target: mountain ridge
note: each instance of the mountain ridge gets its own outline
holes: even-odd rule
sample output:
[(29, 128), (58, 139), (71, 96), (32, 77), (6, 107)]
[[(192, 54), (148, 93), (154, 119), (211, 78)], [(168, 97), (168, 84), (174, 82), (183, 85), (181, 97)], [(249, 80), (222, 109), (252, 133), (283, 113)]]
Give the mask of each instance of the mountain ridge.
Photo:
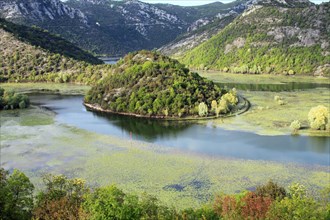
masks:
[(126, 54), (128, 52), (143, 49), (147, 49), (151, 50), (162, 46), (172, 41), (179, 35), (186, 32), (189, 28), (194, 29), (196, 20), (212, 17), (221, 12), (228, 12), (235, 3), (225, 4), (211, 4), (203, 6), (184, 7), (171, 5), (154, 4), (150, 4), (135, 0), (122, 1), (102, 0), (70, 0), (63, 2), (56, 0), (7, 0), (0, 3), (0, 17), (7, 19), (12, 22), (31, 26), (36, 25), (53, 33), (59, 35), (82, 48), (97, 54), (106, 54), (114, 56)]
[[(261, 3), (254, 6), (242, 14), (212, 38), (189, 51), (182, 57), (181, 61), (195, 68), (203, 67), (220, 70), (245, 73), (289, 73), (311, 74), (316, 73), (329, 75), (330, 51), (329, 45), (330, 39), (330, 29), (329, 20), (330, 10), (329, 3), (324, 3), (320, 5), (309, 4), (307, 5), (306, 1), (298, 2), (301, 7), (292, 7), (292, 5), (283, 6), (262, 4), (270, 1), (262, 1)], [(271, 0), (277, 4), (278, 1)]]

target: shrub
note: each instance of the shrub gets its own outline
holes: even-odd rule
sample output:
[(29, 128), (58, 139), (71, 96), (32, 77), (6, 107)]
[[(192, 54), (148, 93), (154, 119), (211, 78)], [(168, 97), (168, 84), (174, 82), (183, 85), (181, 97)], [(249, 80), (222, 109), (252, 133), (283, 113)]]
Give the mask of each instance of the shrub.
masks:
[(295, 75), (295, 71), (291, 69), (288, 71), (289, 76), (290, 75)]
[(280, 186), (276, 183), (274, 183), (271, 179), (267, 184), (263, 185), (257, 186), (256, 191), (255, 191), (257, 195), (265, 197), (269, 197), (273, 199), (274, 200), (278, 199), (280, 200), (284, 198), (287, 194), (285, 188), (281, 186)]
[(4, 89), (0, 88), (0, 110), (3, 109), (14, 109), (19, 108), (21, 109), (26, 108), (28, 107), (30, 103), (29, 99), (26, 95), (20, 94), (18, 94), (12, 91), (5, 91)]
[(243, 200), (241, 200), (243, 204), (242, 209), (242, 215), (244, 219), (265, 219), (267, 213), (272, 203), (272, 199), (269, 197), (264, 197), (253, 192), (249, 192), (246, 196), (241, 199)]
[(290, 128), (294, 131), (292, 132), (296, 132), (301, 128), (301, 124), (299, 120), (295, 120), (291, 123)]
[(274, 100), (277, 101), (284, 99), (281, 97), (276, 95), (275, 97), (274, 95)]
[(226, 100), (229, 104), (234, 106), (235, 105), (238, 103), (238, 99), (235, 91), (232, 90), (232, 92), (229, 92), (222, 96), (221, 99), (222, 99)]
[(314, 107), (309, 111), (308, 115), (308, 119), (310, 123), (310, 127), (313, 129), (318, 130), (325, 130), (329, 119), (329, 113), (328, 108), (322, 105), (318, 105), (320, 106)]

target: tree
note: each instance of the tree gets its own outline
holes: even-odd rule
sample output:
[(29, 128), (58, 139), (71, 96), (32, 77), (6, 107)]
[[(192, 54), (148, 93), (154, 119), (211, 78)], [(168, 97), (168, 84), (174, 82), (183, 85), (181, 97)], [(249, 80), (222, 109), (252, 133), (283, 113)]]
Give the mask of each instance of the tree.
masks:
[(91, 219), (138, 219), (139, 215), (141, 212), (140, 208), (138, 205), (138, 198), (135, 196), (128, 196), (121, 190), (114, 186), (107, 186), (109, 187), (100, 188), (96, 189), (95, 192), (88, 195), (87, 196), (86, 200), (83, 205), (85, 210), (90, 214)]
[(216, 100), (212, 100), (211, 105), (211, 111), (217, 115), (217, 110), (218, 106), (217, 105), (217, 101)]
[(27, 176), (23, 173), (15, 169), (11, 175), (7, 178), (8, 173), (2, 169), (0, 172), (1, 178), (1, 195), (0, 197), (2, 201), (0, 204), (1, 209), (0, 214), (0, 219), (13, 219), (22, 220), (31, 218), (31, 211), (33, 207), (33, 193), (34, 187)]
[(203, 102), (201, 102), (198, 107), (198, 113), (200, 117), (204, 117), (208, 115), (208, 109), (207, 105)]
[(256, 190), (256, 194), (265, 197), (269, 197), (273, 199), (273, 200), (280, 199), (280, 200), (284, 198), (287, 194), (285, 188), (281, 186), (280, 186), (276, 183), (274, 183), (271, 179), (267, 184), (263, 185), (257, 186)]
[(326, 126), (328, 122), (329, 118), (329, 110), (325, 106), (321, 105), (318, 106), (313, 108), (309, 111), (308, 115), (308, 119), (310, 123), (310, 127), (313, 129), (318, 130), (326, 130)]
[(295, 120), (291, 123), (290, 127), (293, 131), (294, 133), (298, 131), (301, 127), (301, 124), (299, 120)]
[(46, 187), (44, 191), (40, 192), (37, 198), (37, 206), (34, 210), (34, 218), (39, 219), (47, 219), (51, 220), (58, 219), (79, 219), (81, 215), (86, 215), (81, 209), (81, 205), (84, 200), (84, 196), (87, 191), (85, 185), (85, 181), (81, 179), (69, 179), (63, 175), (49, 175), (51, 174), (43, 176), (43, 181)]
[(244, 219), (265, 219), (267, 213), (272, 203), (272, 199), (271, 198), (267, 196), (265, 197), (257, 194), (253, 192), (249, 192), (243, 197), (241, 201), (243, 205), (242, 206), (242, 215)]
[(229, 110), (229, 105), (227, 100), (223, 98), (221, 98), (220, 101), (219, 105), (217, 110), (218, 110), (219, 113), (223, 113), (224, 114), (228, 113), (230, 109)]
[(316, 202), (313, 198), (307, 197), (306, 188), (302, 185), (298, 184), (294, 184), (289, 187), (290, 192), (289, 193), (289, 197), (285, 197), (284, 199), (275, 201), (272, 206), (268, 214), (268, 219), (279, 219), (284, 220), (299, 219), (303, 220), (316, 219), (325, 219), (325, 213), (326, 213), (320, 205), (320, 204)]

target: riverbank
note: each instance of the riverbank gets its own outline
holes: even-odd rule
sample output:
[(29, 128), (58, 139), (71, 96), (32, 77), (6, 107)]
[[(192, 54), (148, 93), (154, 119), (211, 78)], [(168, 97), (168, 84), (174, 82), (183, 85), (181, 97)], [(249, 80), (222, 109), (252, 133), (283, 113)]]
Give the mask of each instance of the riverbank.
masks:
[(220, 118), (224, 118), (233, 117), (244, 113), (248, 111), (250, 107), (250, 103), (247, 99), (242, 96), (238, 96), (238, 100), (239, 100), (233, 111), (227, 114), (216, 116), (209, 116), (205, 117), (193, 116), (175, 117), (171, 117), (152, 115), (142, 115), (133, 113), (123, 112), (116, 112), (108, 109), (104, 109), (99, 106), (100, 105), (95, 105), (84, 102), (83, 104), (88, 110), (93, 111), (105, 113), (112, 114), (127, 116), (141, 118), (153, 119), (171, 121), (191, 121), (204, 120), (208, 120)]
[[(199, 120), (199, 123), (212, 124), (228, 130), (235, 130), (251, 132), (263, 135), (291, 135), (292, 131), (290, 127), (291, 122), (295, 120), (300, 120), (303, 125), (303, 129), (298, 132), (299, 135), (316, 136), (330, 136), (330, 131), (315, 131), (308, 128), (307, 116), (310, 109), (318, 105), (324, 105), (330, 109), (330, 90), (326, 88), (318, 88), (299, 91), (283, 92), (251, 91), (240, 91), (249, 101), (249, 111), (245, 113), (244, 108), (239, 112), (245, 114), (238, 114), (234, 117), (205, 120)], [(88, 86), (69, 84), (25, 83), (3, 83), (1, 87), (19, 92), (28, 93), (39, 92), (54, 93), (68, 95), (83, 95), (91, 88)], [(278, 104), (274, 99), (275, 95), (283, 98), (283, 105)], [(281, 77), (272, 81), (276, 83), (284, 79)], [(219, 82), (221, 75), (214, 75)], [(306, 82), (307, 78), (302, 78), (299, 82)], [(231, 78), (235, 77), (237, 74), (227, 76)], [(320, 82), (325, 83), (324, 79), (320, 79)]]
[[(330, 136), (330, 130), (325, 131), (313, 130), (309, 128), (308, 117), (308, 113), (313, 106), (323, 105), (330, 109), (330, 90), (328, 87), (330, 84), (330, 79), (323, 77), (292, 76), (260, 75), (235, 74), (212, 71), (203, 71), (199, 74), (216, 82), (227, 82), (234, 86), (235, 83), (244, 84), (262, 84), (277, 85), (295, 82), (298, 89), (300, 83), (313, 83), (327, 86), (321, 88), (303, 89), (299, 89), (287, 91), (255, 91), (239, 90), (239, 93), (243, 93), (246, 98), (251, 102), (251, 109), (246, 113), (238, 117), (221, 120), (212, 120), (213, 126), (218, 126), (225, 129), (246, 131), (256, 133), (262, 135), (289, 135), (293, 133), (290, 127), (291, 122), (298, 119), (302, 124), (302, 129), (295, 135), (318, 136)], [(281, 102), (275, 101), (276, 96), (282, 100)]]

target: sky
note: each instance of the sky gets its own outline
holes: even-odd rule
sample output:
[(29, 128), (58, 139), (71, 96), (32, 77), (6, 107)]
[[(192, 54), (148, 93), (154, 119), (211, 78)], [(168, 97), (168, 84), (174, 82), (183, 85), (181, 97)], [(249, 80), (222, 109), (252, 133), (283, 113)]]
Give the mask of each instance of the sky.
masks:
[[(151, 3), (167, 3), (177, 5), (187, 6), (200, 5), (211, 3), (216, 1), (218, 0), (142, 0), (140, 1)], [(330, 1), (328, 0), (311, 0), (309, 1), (313, 2), (317, 4), (321, 4), (319, 3)], [(220, 0), (220, 2), (224, 3), (228, 3), (234, 1), (232, 0)]]

